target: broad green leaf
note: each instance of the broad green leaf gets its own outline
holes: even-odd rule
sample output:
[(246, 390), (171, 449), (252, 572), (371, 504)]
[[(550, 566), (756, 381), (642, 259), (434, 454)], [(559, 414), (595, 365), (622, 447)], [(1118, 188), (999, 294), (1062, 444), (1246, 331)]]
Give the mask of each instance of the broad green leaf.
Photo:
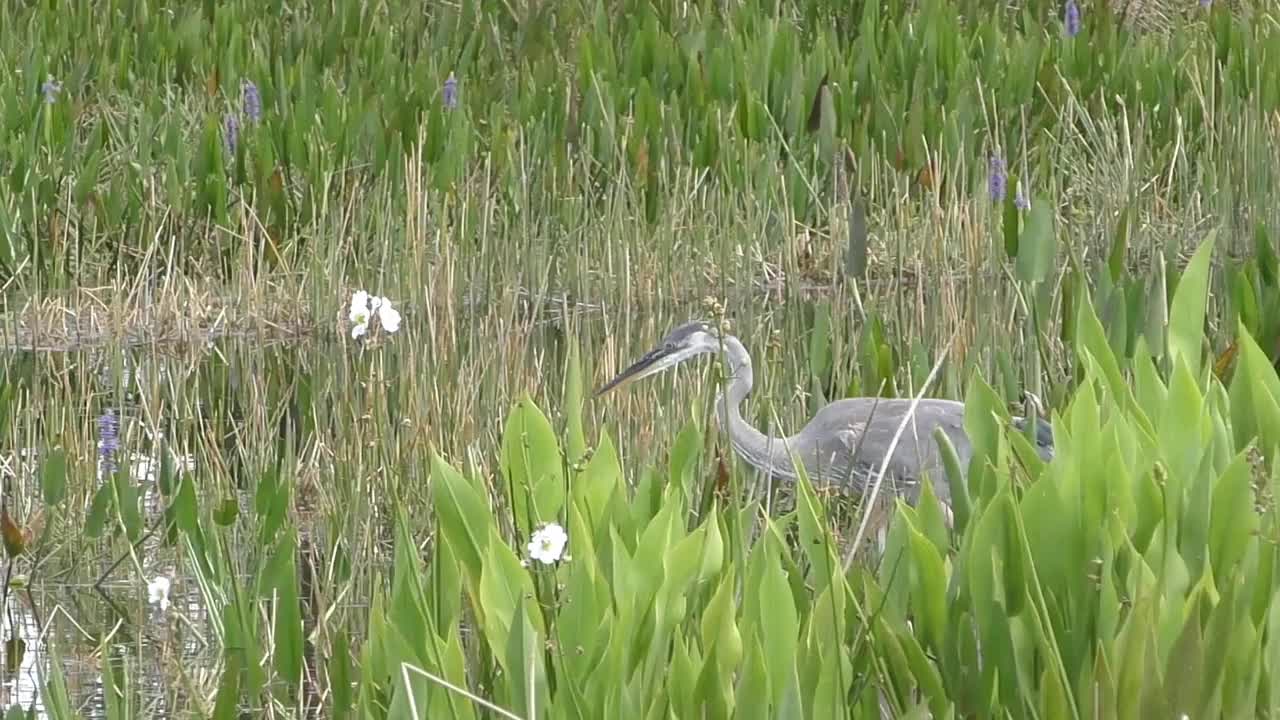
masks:
[(1200, 378), (1202, 367), (1202, 350), (1204, 339), (1204, 325), (1208, 294), (1209, 273), (1216, 233), (1212, 230), (1195, 252), (1179, 281), (1173, 297), (1170, 313), (1169, 336), (1169, 348), (1172, 360), (1181, 357), (1195, 378)]
[(776, 541), (771, 538), (765, 540), (767, 548), (763, 577), (759, 591), (761, 598), (761, 618), (760, 633), (764, 652), (768, 660), (766, 668), (773, 707), (782, 707), (785, 691), (796, 683), (796, 660), (797, 646), (800, 639), (800, 617), (795, 606), (783, 569), (779, 561)]
[(1032, 206), (1018, 243), (1016, 267), (1016, 273), (1019, 280), (1025, 283), (1041, 282), (1047, 279), (1054, 266), (1057, 247), (1053, 210), (1049, 201), (1045, 198), (1037, 196), (1032, 201)]
[(526, 395), (516, 402), (507, 420), (502, 439), (502, 462), (505, 476), (508, 482), (513, 517), (519, 537), (528, 538), (540, 524), (557, 520), (565, 500), (564, 462), (553, 430), (548, 420)]
[[(494, 655), (500, 659), (507, 673), (518, 672), (517, 668), (507, 666), (507, 645), (513, 623), (517, 622), (516, 611), (525, 614), (520, 603), (524, 597), (535, 597), (535, 588), (528, 570), (522, 567), (519, 559), (493, 528), (489, 542), (479, 584), (477, 611), (483, 632)], [(541, 632), (541, 613), (535, 613), (531, 619), (537, 632)], [(536, 571), (548, 572), (540, 567)]]
[(60, 504), (66, 494), (66, 459), (67, 455), (65, 447), (55, 447), (44, 454), (41, 463), (40, 476), (43, 499), (46, 505), (52, 506)]
[(1190, 717), (1200, 709), (1205, 672), (1204, 661), (1204, 642), (1201, 631), (1198, 601), (1204, 596), (1198, 595), (1189, 608), (1186, 621), (1181, 633), (1169, 653), (1165, 673), (1165, 683), (1170, 692), (1169, 704), (1175, 717)]
[(679, 489), (684, 507), (689, 507), (694, 489), (692, 481), (695, 477), (703, 445), (703, 433), (693, 421), (685, 423), (676, 437), (670, 452), (668, 491), (672, 488)]
[(779, 706), (770, 700), (769, 668), (773, 667), (773, 660), (766, 661), (767, 655), (759, 638), (749, 637), (743, 667), (742, 676), (737, 685), (737, 694), (735, 705), (738, 710), (738, 716), (744, 720), (768, 720), (776, 716), (769, 711)]
[(459, 473), (438, 455), (433, 453), (431, 475), (436, 514), (442, 536), (450, 545), (452, 551), (467, 570), (473, 583), (481, 576), (482, 566), (491, 531), (495, 526), (491, 511), (484, 496)]
[(622, 471), (615, 448), (608, 432), (602, 434), (600, 445), (571, 485), (572, 500), (587, 522), (594, 536), (600, 528), (606, 525), (612, 516), (608, 510), (610, 500), (620, 486)]
[(942, 557), (934, 543), (913, 527), (910, 533), (910, 544), (912, 556), (912, 571), (913, 605), (925, 636), (935, 651), (942, 648), (945, 631), (948, 576)]
[(101, 485), (94, 495), (84, 525), (84, 536), (93, 540), (101, 537), (110, 516), (110, 512), (113, 505), (113, 485), (110, 481)]
[(534, 628), (525, 609), (525, 598), (517, 598), (506, 647), (505, 675), (510, 693), (508, 707), (521, 716), (533, 718), (536, 708), (547, 708), (549, 696), (544, 658), (545, 643), (539, 638), (539, 634)]
[(1259, 519), (1254, 509), (1254, 500), (1248, 461), (1244, 453), (1235, 457), (1213, 485), (1209, 534), (1209, 555), (1212, 567), (1219, 584), (1227, 584), (1234, 575), (1250, 541), (1258, 530)]
[(296, 568), (297, 548), (295, 532), (291, 529), (282, 535), (259, 580), (258, 593), (260, 598), (271, 601), (271, 611), (269, 617), (273, 618), (273, 664), (277, 675), (288, 683), (291, 690), (296, 692), (301, 681), (304, 657), (302, 621), (298, 595), (298, 580)]

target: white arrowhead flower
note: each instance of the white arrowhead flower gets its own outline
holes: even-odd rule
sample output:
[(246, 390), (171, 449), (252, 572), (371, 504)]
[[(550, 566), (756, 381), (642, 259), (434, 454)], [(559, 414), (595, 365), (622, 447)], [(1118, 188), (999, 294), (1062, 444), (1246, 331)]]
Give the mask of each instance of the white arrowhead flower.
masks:
[(528, 544), (528, 548), (531, 558), (545, 564), (553, 564), (562, 559), (567, 542), (567, 534), (563, 527), (554, 522), (547, 524), (535, 532), (531, 540)]

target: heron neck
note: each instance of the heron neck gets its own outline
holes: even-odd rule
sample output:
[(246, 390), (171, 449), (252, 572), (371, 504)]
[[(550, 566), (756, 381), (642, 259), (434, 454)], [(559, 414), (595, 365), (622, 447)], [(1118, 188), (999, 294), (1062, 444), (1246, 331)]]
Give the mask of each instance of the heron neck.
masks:
[(725, 358), (730, 374), (723, 391), (717, 398), (716, 405), (722, 429), (728, 433), (731, 446), (750, 464), (768, 474), (790, 478), (795, 476), (783, 440), (767, 436), (745, 421), (741, 414), (741, 404), (753, 389), (753, 371), (751, 359), (744, 346), (735, 336), (725, 336), (724, 340)]

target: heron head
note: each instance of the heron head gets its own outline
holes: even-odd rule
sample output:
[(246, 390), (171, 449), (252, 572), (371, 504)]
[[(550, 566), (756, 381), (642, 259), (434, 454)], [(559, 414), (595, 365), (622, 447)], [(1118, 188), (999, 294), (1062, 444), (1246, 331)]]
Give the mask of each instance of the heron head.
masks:
[(720, 333), (712, 326), (699, 320), (678, 326), (669, 333), (657, 347), (647, 353), (595, 392), (595, 396), (600, 396), (613, 389), (661, 372), (699, 354), (717, 352), (721, 346)]

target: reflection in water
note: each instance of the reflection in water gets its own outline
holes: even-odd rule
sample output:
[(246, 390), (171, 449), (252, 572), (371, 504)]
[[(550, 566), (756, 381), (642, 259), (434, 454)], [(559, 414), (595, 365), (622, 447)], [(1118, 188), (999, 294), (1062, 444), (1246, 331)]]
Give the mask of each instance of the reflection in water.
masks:
[[(211, 639), (210, 620), (198, 583), (192, 577), (175, 577), (175, 549), (157, 532), (145, 536), (129, 553), (123, 543), (112, 543), (112, 552), (124, 552), (124, 557), (71, 558), (73, 566), (87, 571), (68, 581), (69, 573), (51, 572), (49, 566), (63, 567), (61, 562), (40, 562), (60, 549), (37, 548), (45, 557), (19, 556), (0, 576), (23, 580), (10, 585), (0, 628), (7, 660), (0, 668), (0, 711), (17, 704), (43, 718), (48, 716), (43, 688), (54, 672), (65, 685), (72, 712), (81, 717), (105, 717), (109, 692), (126, 717), (168, 718), (187, 715), (195, 700), (203, 704), (217, 683), (218, 653)], [(144, 528), (158, 528), (168, 499), (160, 488), (162, 467), (169, 467), (174, 480), (196, 470), (194, 456), (146, 419), (144, 378), (157, 376), (142, 364), (125, 363), (118, 388), (110, 373), (95, 373), (92, 397), (104, 403), (95, 411), (91, 435), (81, 453), (67, 447), (67, 487), (82, 487), (77, 468), (90, 468), (91, 494), (110, 481), (114, 470), (126, 470), (129, 485), (137, 489)], [(5, 448), (0, 444), (0, 480), (8, 493), (10, 511), (32, 538), (40, 534), (32, 529), (44, 511), (40, 500), (42, 447)], [(158, 577), (171, 578), (167, 608), (148, 603), (148, 585)], [(32, 424), (13, 433), (37, 432), (36, 424), (25, 412), (12, 425)], [(91, 575), (101, 575), (99, 583), (85, 578)]]
[[(39, 639), (39, 629), (29, 606), (16, 596), (12, 596), (7, 604), (0, 627), (0, 636), (4, 637), (5, 662), (0, 669), (0, 704), (7, 707), (16, 703), (27, 709), (34, 707), (37, 717), (45, 717), (43, 704), (40, 694), (40, 672), (44, 662), (42, 646)], [(10, 672), (15, 652), (21, 655), (15, 672)]]

